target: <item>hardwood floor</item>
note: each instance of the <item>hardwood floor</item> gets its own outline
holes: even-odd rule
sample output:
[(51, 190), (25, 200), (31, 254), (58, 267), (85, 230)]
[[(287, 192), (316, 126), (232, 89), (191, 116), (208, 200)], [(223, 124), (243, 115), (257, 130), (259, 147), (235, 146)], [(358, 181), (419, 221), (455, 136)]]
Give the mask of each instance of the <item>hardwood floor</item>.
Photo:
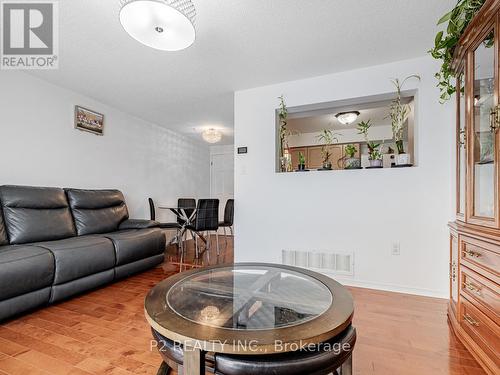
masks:
[[(151, 333), (143, 315), (143, 303), (146, 293), (158, 282), (176, 272), (176, 267), (169, 263), (161, 267), (116, 283), (56, 305), (48, 307), (0, 325), (0, 375), (107, 375), (156, 374), (161, 360), (155, 348), (151, 349)], [(354, 375), (485, 375), (472, 357), (450, 331), (447, 322), (445, 300), (421, 297), (357, 288), (350, 288), (356, 304), (354, 323), (359, 334), (354, 354)], [(232, 243), (217, 260), (215, 252), (210, 251), (211, 262), (229, 263), (233, 261)], [(170, 248), (167, 257), (176, 257)], [(223, 239), (220, 246), (225, 247)], [(192, 258), (192, 249), (188, 258)]]

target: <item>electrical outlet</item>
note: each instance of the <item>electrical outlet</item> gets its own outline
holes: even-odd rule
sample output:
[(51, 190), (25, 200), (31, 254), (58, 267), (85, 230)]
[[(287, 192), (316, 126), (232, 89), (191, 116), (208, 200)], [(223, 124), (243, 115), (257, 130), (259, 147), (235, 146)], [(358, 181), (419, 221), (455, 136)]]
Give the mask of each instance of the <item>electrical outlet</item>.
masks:
[(399, 256), (400, 254), (400, 243), (398, 242), (393, 242), (392, 245), (391, 254), (395, 256)]

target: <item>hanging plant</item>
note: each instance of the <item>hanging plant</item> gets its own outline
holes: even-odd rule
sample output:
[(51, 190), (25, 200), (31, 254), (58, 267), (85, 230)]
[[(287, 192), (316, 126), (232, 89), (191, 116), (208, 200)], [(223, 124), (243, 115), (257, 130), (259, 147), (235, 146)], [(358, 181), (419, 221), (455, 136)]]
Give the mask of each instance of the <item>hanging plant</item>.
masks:
[(453, 56), (457, 45), (461, 36), (476, 14), (484, 4), (485, 0), (459, 0), (454, 8), (442, 17), (438, 22), (438, 26), (447, 23), (446, 30), (439, 31), (435, 38), (435, 46), (429, 52), (433, 58), (442, 61), (441, 69), (435, 76), (438, 80), (438, 86), (441, 92), (440, 99), (441, 103), (447, 101), (456, 91), (455, 81), (456, 75), (452, 68)]

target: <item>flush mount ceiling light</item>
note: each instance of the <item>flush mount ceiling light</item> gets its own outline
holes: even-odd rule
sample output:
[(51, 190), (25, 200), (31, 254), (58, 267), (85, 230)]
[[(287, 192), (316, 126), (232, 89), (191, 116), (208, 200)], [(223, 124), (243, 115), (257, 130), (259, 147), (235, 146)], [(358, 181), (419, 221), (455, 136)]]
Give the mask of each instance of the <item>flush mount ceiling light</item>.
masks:
[(120, 13), (120, 21), (123, 27), (128, 34), (141, 43), (154, 49), (168, 51), (178, 51), (186, 48), (192, 45), (196, 37), (195, 26), (196, 9), (191, 0), (121, 0), (122, 7)]
[(202, 132), (202, 137), (206, 142), (214, 144), (215, 143), (219, 142), (222, 138), (222, 133), (218, 130), (211, 128), (206, 130)]
[(360, 114), (360, 112), (356, 111), (352, 111), (350, 112), (342, 112), (335, 115), (335, 116), (338, 120), (338, 121), (344, 125), (348, 125), (352, 123), (357, 119)]

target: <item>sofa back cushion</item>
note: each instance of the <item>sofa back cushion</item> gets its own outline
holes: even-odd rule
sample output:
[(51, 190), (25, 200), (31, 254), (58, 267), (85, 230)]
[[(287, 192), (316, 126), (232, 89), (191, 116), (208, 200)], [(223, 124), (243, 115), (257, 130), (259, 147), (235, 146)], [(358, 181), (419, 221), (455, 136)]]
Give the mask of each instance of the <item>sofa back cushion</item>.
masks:
[(57, 188), (18, 186), (0, 186), (0, 200), (2, 207), (4, 224), (11, 244), (21, 244), (42, 241), (48, 241), (61, 239), (71, 237), (77, 235), (74, 226), (67, 199), (63, 189)]
[(118, 230), (120, 223), (128, 218), (128, 211), (125, 203), (123, 194), (117, 190), (94, 190), (66, 189), (66, 193), (68, 198), (78, 236), (85, 235), (112, 232)]
[(2, 210), (0, 205), (0, 246), (7, 245), (8, 243), (8, 239), (6, 230), (4, 225), (3, 216)]

